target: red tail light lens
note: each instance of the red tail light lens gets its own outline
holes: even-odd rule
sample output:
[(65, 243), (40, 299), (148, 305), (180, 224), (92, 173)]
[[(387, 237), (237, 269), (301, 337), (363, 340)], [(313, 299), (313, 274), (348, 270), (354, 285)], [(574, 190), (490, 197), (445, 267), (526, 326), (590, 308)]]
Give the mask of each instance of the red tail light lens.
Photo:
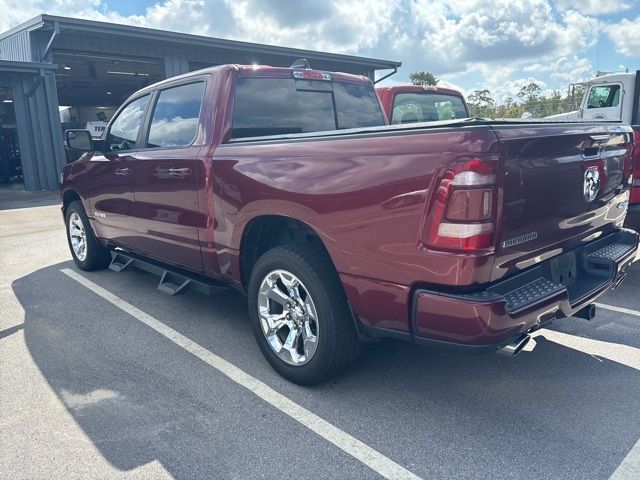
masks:
[(495, 223), (495, 206), (496, 162), (492, 160), (474, 159), (450, 165), (442, 176), (430, 213), (430, 219), (426, 232), (426, 245), (433, 248), (453, 249), (466, 251), (491, 249), (494, 245)]

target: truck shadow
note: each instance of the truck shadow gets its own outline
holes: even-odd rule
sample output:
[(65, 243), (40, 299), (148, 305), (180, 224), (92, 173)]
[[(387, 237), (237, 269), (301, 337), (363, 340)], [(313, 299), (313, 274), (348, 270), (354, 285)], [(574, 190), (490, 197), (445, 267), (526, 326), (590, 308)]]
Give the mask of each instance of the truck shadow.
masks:
[[(535, 349), (510, 360), (496, 355), (463, 355), (429, 350), (398, 342), (384, 342), (368, 346), (357, 364), (335, 380), (312, 388), (296, 387), (276, 375), (264, 361), (255, 344), (247, 318), (245, 298), (232, 291), (214, 299), (192, 292), (173, 298), (155, 291), (155, 277), (137, 272), (114, 273), (107, 271), (82, 274), (266, 383), (278, 391), (424, 477), (452, 478), (533, 477), (540, 478), (608, 478), (640, 436), (640, 419), (637, 414), (637, 395), (640, 390), (640, 371), (539, 338)], [(327, 465), (318, 467), (318, 479), (335, 476), (344, 457), (326, 444), (208, 366), (61, 273), (59, 268), (73, 268), (70, 262), (41, 269), (12, 283), (13, 289), (25, 312), (25, 340), (31, 356), (57, 396), (101, 454), (117, 468), (128, 471), (157, 459), (175, 478), (272, 478), (282, 475), (282, 457), (272, 455), (270, 444), (289, 441), (283, 455), (302, 455), (288, 476), (305, 475), (305, 447), (319, 444)], [(370, 477), (372, 472), (362, 467), (362, 478)]]

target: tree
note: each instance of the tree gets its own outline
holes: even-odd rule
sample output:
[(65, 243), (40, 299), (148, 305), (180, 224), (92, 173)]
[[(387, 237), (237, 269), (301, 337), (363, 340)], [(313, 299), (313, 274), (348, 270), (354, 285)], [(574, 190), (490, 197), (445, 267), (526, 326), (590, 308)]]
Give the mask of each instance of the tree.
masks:
[(470, 110), (472, 116), (486, 117), (490, 117), (494, 116), (495, 101), (491, 96), (491, 92), (487, 89), (473, 91), (472, 94), (468, 96), (467, 100)]
[(530, 82), (530, 83), (522, 87), (517, 95), (520, 99), (527, 101), (531, 101), (536, 100), (539, 96), (542, 89), (536, 82)]
[(413, 85), (430, 86), (436, 86), (439, 81), (434, 75), (430, 72), (419, 71), (421, 72), (414, 72), (409, 75), (410, 80)]

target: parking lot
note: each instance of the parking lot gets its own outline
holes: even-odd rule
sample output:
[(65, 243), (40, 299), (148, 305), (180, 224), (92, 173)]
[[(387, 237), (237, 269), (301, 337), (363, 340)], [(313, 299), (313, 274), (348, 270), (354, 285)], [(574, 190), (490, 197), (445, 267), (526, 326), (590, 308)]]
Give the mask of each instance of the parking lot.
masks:
[(192, 291), (173, 298), (156, 290), (157, 278), (137, 271), (79, 272), (70, 258), (56, 198), (26, 195), (0, 209), (0, 478), (378, 478), (382, 476), (433, 479), (463, 478), (640, 479), (640, 263), (632, 268), (625, 283), (602, 298), (595, 320), (565, 319), (536, 334), (536, 348), (511, 359), (492, 354), (468, 355), (436, 351), (391, 341), (368, 345), (355, 365), (332, 382), (309, 388), (297, 387), (278, 376), (264, 360), (251, 334), (244, 297), (229, 288), (211, 298)]

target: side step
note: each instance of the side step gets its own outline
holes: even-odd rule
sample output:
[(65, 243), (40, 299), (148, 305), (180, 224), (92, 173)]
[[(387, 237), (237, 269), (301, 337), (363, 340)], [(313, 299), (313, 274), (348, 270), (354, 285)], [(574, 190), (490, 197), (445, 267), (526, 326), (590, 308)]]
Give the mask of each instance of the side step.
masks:
[(171, 295), (175, 295), (183, 293), (189, 289), (193, 289), (207, 295), (212, 295), (227, 289), (228, 286), (213, 279), (176, 268), (174, 269), (153, 260), (145, 258), (129, 252), (125, 253), (119, 250), (111, 252), (112, 260), (109, 266), (110, 269), (116, 272), (122, 272), (132, 267), (159, 276), (160, 280), (157, 289), (162, 292)]
[(122, 254), (117, 252), (112, 252), (112, 260), (108, 268), (116, 272), (120, 272), (125, 270), (133, 263), (133, 259)]

